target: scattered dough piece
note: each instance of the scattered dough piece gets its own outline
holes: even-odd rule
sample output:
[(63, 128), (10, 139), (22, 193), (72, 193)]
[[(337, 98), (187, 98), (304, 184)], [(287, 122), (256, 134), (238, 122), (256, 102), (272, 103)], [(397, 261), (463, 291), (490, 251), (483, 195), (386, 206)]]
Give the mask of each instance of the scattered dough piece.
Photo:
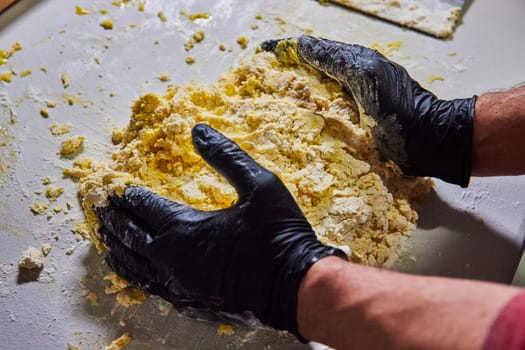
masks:
[(19, 261), (19, 267), (26, 269), (42, 269), (44, 264), (43, 258), (43, 254), (41, 250), (31, 246), (23, 252), (21, 257)]
[(206, 13), (198, 13), (192, 14), (188, 13), (185, 11), (181, 10), (179, 13), (182, 15), (186, 16), (191, 21), (193, 21), (197, 19), (208, 19), (210, 18), (210, 14)]
[(195, 63), (196, 62), (196, 58), (193, 56), (188, 56), (187, 58), (186, 56), (185, 62), (190, 65)]
[(157, 17), (163, 22), (167, 22), (167, 18), (166, 17), (162, 11), (160, 11), (157, 13)]
[(205, 37), (205, 32), (202, 30), (198, 30), (200, 31), (195, 32), (192, 37), (197, 43), (203, 41)]
[(77, 180), (87, 175), (92, 166), (92, 158), (86, 157), (73, 161), (73, 168), (65, 168), (63, 171), (63, 178), (70, 178), (73, 180)]
[(243, 36), (242, 36), (238, 38), (237, 39), (236, 41), (242, 49), (246, 49), (248, 45), (249, 39), (247, 37)]
[(46, 256), (48, 255), (52, 248), (51, 244), (47, 243), (46, 243), (42, 245), (41, 250), (43, 255)]
[(88, 224), (84, 221), (80, 221), (82, 222), (77, 222), (75, 226), (71, 231), (74, 233), (79, 235), (85, 238), (89, 237), (89, 229)]
[(117, 293), (116, 299), (121, 306), (128, 307), (134, 305), (138, 305), (143, 303), (147, 299), (147, 294), (143, 291), (136, 288), (127, 288)]
[(97, 295), (93, 292), (89, 292), (86, 296), (86, 298), (90, 303), (93, 306), (95, 306), (99, 304)]
[(69, 76), (65, 73), (64, 72), (61, 76), (61, 81), (64, 88), (68, 88), (70, 85), (70, 80)]
[(170, 81), (171, 78), (170, 77), (167, 73), (163, 73), (158, 76), (157, 77), (158, 80), (162, 82), (166, 82)]
[(127, 332), (123, 334), (118, 338), (111, 342), (111, 344), (105, 347), (104, 350), (119, 350), (121, 349), (130, 343), (132, 339), (130, 335)]
[(217, 330), (217, 335), (219, 336), (226, 335), (230, 336), (234, 334), (234, 330), (232, 326), (230, 325), (224, 324), (220, 324)]
[(40, 114), (43, 118), (47, 118), (49, 117), (49, 113), (48, 110), (44, 109), (42, 109), (40, 110)]
[(444, 79), (444, 77), (443, 76), (435, 75), (431, 75), (427, 77), (426, 80), (427, 83), (431, 84), (435, 81), (443, 81)]
[(30, 70), (24, 70), (26, 71), (22, 71), (19, 75), (21, 77), (25, 77), (32, 74), (32, 71)]
[(62, 124), (58, 124), (55, 122), (53, 122), (50, 127), (51, 134), (54, 136), (62, 135), (70, 132), (72, 125), (68, 123)]
[(126, 130), (126, 128), (113, 128), (111, 138), (113, 144), (116, 145), (121, 143), (124, 137), (124, 134)]
[(64, 187), (59, 187), (51, 185), (49, 185), (46, 189), (46, 197), (51, 201), (56, 201), (56, 199), (62, 195), (64, 191)]
[(88, 10), (79, 6), (75, 6), (75, 13), (78, 15), (86, 15), (91, 14), (91, 11)]
[(0, 73), (0, 80), (6, 82), (6, 83), (10, 83), (12, 81), (13, 73), (11, 72), (6, 72), (4, 73)]
[(122, 278), (115, 273), (114, 272), (110, 272), (102, 278), (105, 280), (107, 280), (111, 282), (111, 286), (105, 288), (105, 293), (108, 294), (114, 294), (119, 292), (123, 290), (128, 287), (128, 285), (127, 281)]
[(100, 22), (100, 26), (104, 28), (106, 30), (112, 30), (113, 28), (113, 21), (108, 19)]
[(49, 207), (51, 203), (50, 202), (44, 203), (34, 202), (30, 209), (31, 209), (32, 213), (36, 215), (44, 213)]
[(84, 141), (85, 140), (84, 136), (78, 135), (73, 137), (72, 137), (65, 140), (61, 143), (60, 152), (61, 155), (65, 157), (72, 157), (78, 154), (83, 151)]

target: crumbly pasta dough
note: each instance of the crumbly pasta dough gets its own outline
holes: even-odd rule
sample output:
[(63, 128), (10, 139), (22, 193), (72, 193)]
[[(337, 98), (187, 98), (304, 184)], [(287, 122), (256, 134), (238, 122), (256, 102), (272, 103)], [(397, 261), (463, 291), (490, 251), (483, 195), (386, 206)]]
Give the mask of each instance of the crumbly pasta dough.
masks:
[(417, 214), (410, 206), (409, 199), (431, 188), (429, 180), (403, 178), (394, 164), (381, 162), (368, 128), (372, 122), (365, 116), (360, 116), (354, 101), (337, 82), (301, 64), (296, 59), (278, 60), (272, 53), (258, 52), (234, 69), (226, 73), (214, 85), (169, 87), (165, 95), (145, 94), (133, 104), (131, 118), (120, 145), (110, 159), (83, 170), (79, 176), (79, 188), (92, 239), (99, 249), (104, 249), (97, 232), (99, 224), (92, 207), (107, 205), (107, 194), (121, 194), (126, 186), (133, 184), (145, 186), (162, 195), (202, 210), (213, 210), (231, 206), (238, 199), (234, 188), (202, 159), (193, 148), (190, 131), (196, 123), (206, 123), (235, 141), (261, 164), (278, 175), (293, 195), (322, 242), (345, 248), (352, 260), (371, 265), (382, 265), (394, 259), (415, 227)]

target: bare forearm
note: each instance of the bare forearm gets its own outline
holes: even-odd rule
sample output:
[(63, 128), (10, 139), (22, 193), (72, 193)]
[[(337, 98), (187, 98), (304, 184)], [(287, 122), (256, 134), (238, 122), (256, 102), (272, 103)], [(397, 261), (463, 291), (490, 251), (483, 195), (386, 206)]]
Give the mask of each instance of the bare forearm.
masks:
[(525, 174), (525, 159), (523, 155), (525, 151), (525, 85), (507, 91), (488, 93), (479, 97), (476, 103), (474, 121), (472, 174), (480, 176), (503, 175), (516, 175)]
[(502, 306), (520, 290), (515, 288), (488, 283), (408, 275), (347, 263), (334, 258), (324, 258), (311, 268), (304, 279), (299, 290), (298, 309), (298, 321), (300, 333), (307, 338), (340, 349), (477, 349), (481, 346), (487, 331)]

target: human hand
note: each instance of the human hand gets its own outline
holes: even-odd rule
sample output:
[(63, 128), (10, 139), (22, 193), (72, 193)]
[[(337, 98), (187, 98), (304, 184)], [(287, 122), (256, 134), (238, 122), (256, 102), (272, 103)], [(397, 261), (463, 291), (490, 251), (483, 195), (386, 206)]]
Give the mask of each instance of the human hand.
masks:
[(299, 336), (296, 319), (297, 295), (300, 282), (310, 267), (324, 257), (333, 255), (346, 259), (345, 253), (339, 249), (322, 245), (291, 195), (278, 177), (258, 164), (235, 143), (208, 126), (201, 123), (192, 129), (193, 142), (196, 149), (207, 162), (227, 179), (237, 190), (238, 202), (230, 208), (213, 211), (200, 211), (186, 205), (174, 202), (142, 187), (128, 187), (122, 196), (111, 196), (109, 206), (95, 208), (102, 225), (100, 234), (109, 251), (106, 259), (110, 267), (134, 285), (171, 302), (178, 309), (188, 307), (233, 313), (251, 312), (263, 322), (275, 328), (287, 330)]
[[(298, 57), (301, 61), (339, 81), (360, 105), (366, 114), (374, 118), (377, 124), (371, 129), (383, 158), (394, 161), (406, 175), (437, 177), (451, 183), (467, 186), (470, 178), (472, 151), (472, 127), (476, 96), (467, 99), (441, 100), (418, 84), (402, 66), (388, 59), (377, 51), (361, 46), (307, 36), (301, 36), (296, 39)], [(269, 40), (260, 45), (264, 50), (278, 53), (278, 45), (281, 40)]]

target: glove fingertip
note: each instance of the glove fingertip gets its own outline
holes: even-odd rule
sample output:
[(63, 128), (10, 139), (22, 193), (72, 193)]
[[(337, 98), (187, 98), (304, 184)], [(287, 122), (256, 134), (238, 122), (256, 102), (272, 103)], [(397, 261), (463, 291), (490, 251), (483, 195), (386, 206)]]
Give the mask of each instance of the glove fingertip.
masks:
[(197, 150), (201, 153), (205, 152), (212, 146), (225, 141), (225, 137), (209, 126), (203, 123), (199, 123), (193, 127), (191, 132), (192, 136), (193, 143)]

